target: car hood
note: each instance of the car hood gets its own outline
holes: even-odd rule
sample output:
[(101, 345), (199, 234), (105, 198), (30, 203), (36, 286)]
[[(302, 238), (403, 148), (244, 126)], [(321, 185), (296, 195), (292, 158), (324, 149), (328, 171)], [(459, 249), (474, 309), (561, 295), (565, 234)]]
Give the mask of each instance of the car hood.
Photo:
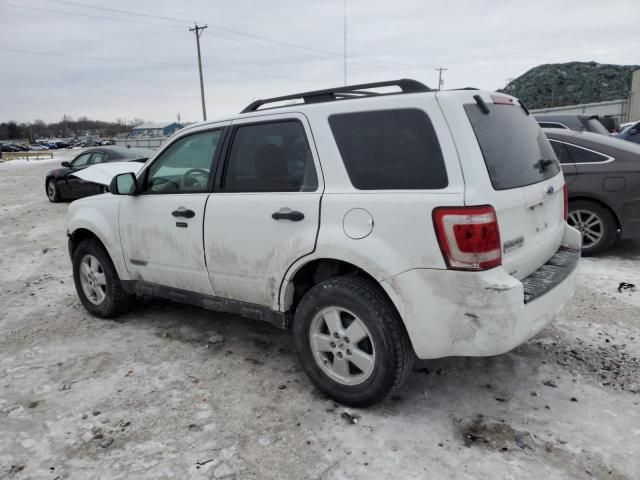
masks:
[(143, 166), (143, 164), (135, 162), (111, 162), (90, 166), (73, 174), (73, 175), (83, 180), (99, 184), (108, 186), (113, 178), (114, 177), (119, 174), (130, 172), (136, 174)]

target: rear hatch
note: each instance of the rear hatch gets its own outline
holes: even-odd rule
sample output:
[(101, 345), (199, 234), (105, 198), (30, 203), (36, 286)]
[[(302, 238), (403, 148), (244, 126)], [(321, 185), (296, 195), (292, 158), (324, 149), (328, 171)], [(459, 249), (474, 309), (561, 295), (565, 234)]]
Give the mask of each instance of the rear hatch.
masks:
[(502, 250), (502, 266), (512, 275), (521, 280), (548, 261), (560, 247), (564, 233), (564, 180), (558, 160), (546, 137), (533, 117), (516, 99), (504, 95), (473, 91), (463, 91), (444, 102), (443, 109), (446, 115), (455, 113), (457, 127), (453, 133), (458, 146), (462, 141), (467, 146), (459, 149), (461, 165), (465, 176), (465, 205), (489, 205), (494, 206), (498, 220)]

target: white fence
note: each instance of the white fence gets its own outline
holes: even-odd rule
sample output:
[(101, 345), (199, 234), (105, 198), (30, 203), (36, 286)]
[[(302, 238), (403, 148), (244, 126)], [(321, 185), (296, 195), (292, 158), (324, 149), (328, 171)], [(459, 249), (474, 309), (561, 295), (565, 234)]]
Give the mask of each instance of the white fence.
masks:
[(627, 122), (628, 102), (627, 98), (626, 99), (615, 100), (566, 106), (559, 107), (535, 109), (530, 111), (533, 113), (574, 114), (608, 116), (616, 118), (622, 123)]
[(116, 138), (115, 140), (117, 146), (125, 147), (140, 148), (146, 148), (155, 150), (166, 141), (169, 137), (162, 136), (160, 137), (136, 138)]

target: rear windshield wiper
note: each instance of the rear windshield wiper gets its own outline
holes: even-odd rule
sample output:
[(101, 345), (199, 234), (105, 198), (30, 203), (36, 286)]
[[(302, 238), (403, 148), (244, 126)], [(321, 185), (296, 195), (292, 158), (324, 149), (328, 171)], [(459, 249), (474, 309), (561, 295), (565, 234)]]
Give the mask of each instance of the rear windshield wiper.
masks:
[(549, 166), (555, 163), (557, 161), (554, 159), (547, 159), (541, 158), (534, 166), (538, 168), (541, 172), (546, 170)]
[(476, 102), (481, 110), (484, 114), (489, 114), (490, 112), (488, 105), (486, 103), (483, 98), (479, 95), (474, 95), (473, 97)]

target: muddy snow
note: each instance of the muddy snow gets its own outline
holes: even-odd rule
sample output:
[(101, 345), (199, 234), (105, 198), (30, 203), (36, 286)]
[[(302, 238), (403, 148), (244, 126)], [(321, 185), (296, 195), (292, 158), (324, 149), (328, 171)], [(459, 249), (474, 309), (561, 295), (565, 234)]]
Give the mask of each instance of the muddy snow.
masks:
[[(606, 255), (582, 261), (578, 290), (564, 317), (512, 353), (492, 358), (451, 358), (420, 363), (404, 389), (372, 409), (349, 409), (335, 403), (314, 389), (299, 367), (290, 336), (266, 324), (159, 300), (141, 299), (132, 312), (112, 322), (92, 318), (81, 306), (74, 290), (65, 237), (65, 204), (49, 204), (44, 191), (44, 174), (63, 159), (0, 163), (0, 479), (173, 478), (260, 479), (442, 479), (513, 478), (524, 479), (637, 479), (640, 475), (640, 242), (622, 242)], [(636, 284), (639, 289), (617, 291), (621, 282)]]

